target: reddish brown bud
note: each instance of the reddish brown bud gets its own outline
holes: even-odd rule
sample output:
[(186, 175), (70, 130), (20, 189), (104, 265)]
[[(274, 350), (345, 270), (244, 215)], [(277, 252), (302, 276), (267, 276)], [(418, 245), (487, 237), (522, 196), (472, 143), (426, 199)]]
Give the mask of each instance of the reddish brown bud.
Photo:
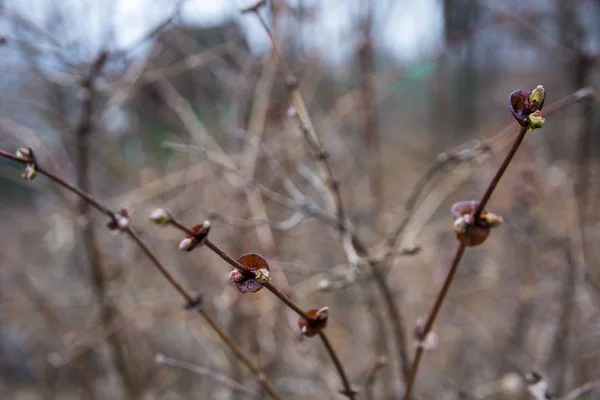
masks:
[(488, 238), (491, 228), (498, 226), (503, 222), (502, 217), (483, 210), (479, 216), (479, 218), (475, 218), (475, 213), (478, 207), (478, 201), (462, 201), (454, 204), (451, 209), (451, 215), (455, 218), (454, 225), (454, 229), (458, 239), (466, 246), (476, 246), (481, 244)]
[(210, 229), (211, 225), (209, 221), (204, 221), (204, 223), (195, 225), (190, 229), (193, 235), (187, 234), (185, 238), (180, 242), (179, 247), (180, 250), (189, 252), (197, 247), (202, 246), (205, 242), (208, 236)]
[(229, 279), (234, 282), (239, 291), (243, 293), (256, 292), (263, 288), (262, 283), (266, 283), (270, 279), (269, 266), (266, 260), (260, 255), (253, 253), (249, 253), (243, 255), (237, 259), (239, 263), (255, 274), (254, 278), (246, 276), (241, 272), (236, 269), (237, 273), (233, 271), (230, 274)]
[[(543, 124), (543, 119), (540, 112), (542, 110), (545, 100), (545, 89), (539, 84), (535, 89), (530, 92), (526, 92), (522, 90), (513, 91), (510, 95), (510, 110), (514, 117), (521, 126), (531, 129), (540, 128)], [(534, 115), (533, 119), (529, 118)]]
[(113, 215), (112, 219), (109, 220), (106, 225), (108, 229), (113, 230), (126, 230), (129, 226), (131, 221), (131, 217), (127, 209), (121, 208), (123, 209), (118, 210), (116, 214)]
[(310, 320), (306, 320), (304, 317), (300, 317), (298, 323), (299, 327), (301, 331), (302, 335), (309, 337), (313, 337), (326, 327), (328, 318), (328, 307), (323, 307), (319, 309), (311, 309), (305, 313), (310, 317)]

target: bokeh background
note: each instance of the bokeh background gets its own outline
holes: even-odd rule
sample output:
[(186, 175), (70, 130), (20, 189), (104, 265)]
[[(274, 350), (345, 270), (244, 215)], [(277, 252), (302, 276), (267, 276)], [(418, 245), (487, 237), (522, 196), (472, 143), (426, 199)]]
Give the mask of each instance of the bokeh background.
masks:
[[(235, 257), (252, 251), (266, 257), (275, 271), (274, 282), (306, 309), (329, 306), (330, 316), (327, 333), (363, 398), (394, 399), (402, 395), (401, 352), (414, 353), (413, 331), (418, 318), (426, 315), (441, 285), (456, 245), (449, 209), (455, 201), (479, 199), (519, 129), (509, 112), (508, 97), (513, 90), (546, 86), (546, 106), (589, 86), (580, 98), (568, 97), (540, 130), (530, 133), (487, 208), (506, 219), (485, 244), (468, 251), (435, 327), (440, 347), (425, 354), (415, 392), (418, 399), (528, 399), (524, 373), (538, 370), (559, 395), (600, 376), (600, 248), (600, 214), (595, 208), (598, 196), (599, 122), (593, 87), (599, 82), (600, 2), (593, 0), (494, 1), (490, 0), (272, 0), (261, 10), (294, 74), (339, 183), (348, 218), (374, 258), (381, 257), (386, 240), (406, 216), (411, 217), (376, 280), (369, 262), (352, 258), (352, 249), (327, 218), (306, 212), (305, 201), (335, 215), (297, 121), (290, 115), (284, 76), (278, 71), (270, 40), (255, 16), (238, 12), (250, 3), (238, 1), (169, 1), (7, 0), (0, 2), (0, 148), (10, 151), (30, 145), (43, 165), (115, 208), (128, 207), (138, 230), (188, 290), (202, 294), (205, 307), (261, 367), (285, 399), (338, 399), (339, 379), (319, 340), (299, 337), (297, 316), (266, 291), (243, 296), (227, 281), (228, 265), (204, 247), (187, 254), (176, 250), (182, 233), (153, 225), (147, 218), (153, 209), (163, 206), (190, 225), (210, 219), (212, 239)], [(32, 182), (22, 180), (20, 165), (0, 159), (0, 397), (7, 399), (208, 399), (266, 398), (256, 381), (198, 316), (183, 309), (181, 299), (126, 236), (107, 231), (104, 218), (41, 175)], [(207, 376), (207, 372), (231, 377), (255, 395), (241, 394)], [(414, 207), (405, 207), (418, 182), (425, 183)], [(99, 72), (93, 68), (102, 53), (108, 56)], [(578, 398), (599, 399), (600, 391), (592, 391)], [(390, 302), (400, 314), (390, 315)], [(396, 328), (403, 324), (404, 340)]]

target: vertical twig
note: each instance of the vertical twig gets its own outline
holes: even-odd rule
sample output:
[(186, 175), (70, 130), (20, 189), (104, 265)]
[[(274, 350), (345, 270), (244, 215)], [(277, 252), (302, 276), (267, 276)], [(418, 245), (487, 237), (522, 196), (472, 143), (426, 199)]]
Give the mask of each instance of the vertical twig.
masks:
[[(458, 246), (454, 257), (450, 266), (449, 272), (430, 312), (423, 328), (419, 333), (419, 339), (425, 339), (431, 331), (436, 318), (442, 306), (466, 248), (466, 247), (461, 241)], [(501, 178), (513, 159), (528, 130), (526, 127), (521, 127), (520, 131), (511, 148), (487, 188), (482, 198), (479, 203), (474, 215), (475, 223), (477, 223), (481, 213), (492, 195)], [(411, 396), (421, 360), (424, 352), (424, 348), (421, 344), (417, 349), (412, 365), (407, 386), (403, 400), (409, 400)]]
[(378, 217), (382, 208), (383, 196), (381, 154), (379, 140), (378, 111), (374, 79), (375, 79), (375, 53), (373, 43), (372, 31), (373, 23), (373, 10), (374, 6), (372, 0), (365, 0), (366, 14), (359, 23), (362, 27), (363, 37), (358, 46), (358, 61), (360, 72), (360, 86), (362, 121), (363, 136), (365, 144), (365, 157), (370, 183), (371, 193), (375, 204), (373, 215)]
[(325, 346), (330, 357), (333, 361), (339, 373), (344, 387), (341, 393), (348, 397), (348, 398), (352, 400), (356, 398), (356, 392), (352, 388), (349, 380), (346, 374), (343, 366), (328, 338), (324, 332), (320, 331), (319, 336), (324, 345)]

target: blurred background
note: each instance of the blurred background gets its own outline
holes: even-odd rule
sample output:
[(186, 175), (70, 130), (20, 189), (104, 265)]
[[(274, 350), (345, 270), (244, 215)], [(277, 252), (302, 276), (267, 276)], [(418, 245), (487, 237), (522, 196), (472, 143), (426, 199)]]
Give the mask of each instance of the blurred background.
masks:
[[(242, 296), (226, 278), (230, 267), (204, 247), (187, 254), (176, 250), (182, 234), (172, 229), (158, 229), (147, 218), (156, 207), (165, 207), (188, 225), (212, 221), (211, 238), (235, 258), (250, 251), (264, 255), (274, 271), (274, 282), (306, 309), (329, 306), (328, 334), (361, 398), (396, 399), (404, 393), (403, 369), (415, 350), (413, 333), (417, 319), (427, 314), (444, 279), (456, 245), (449, 209), (455, 201), (479, 199), (519, 129), (507, 106), (511, 91), (546, 86), (546, 109), (559, 100), (542, 129), (529, 134), (487, 208), (506, 219), (483, 246), (468, 250), (434, 329), (439, 336), (439, 348), (426, 353), (417, 379), (415, 399), (528, 399), (524, 373), (536, 369), (560, 396), (600, 375), (600, 216), (593, 199), (599, 197), (599, 123), (594, 90), (599, 78), (600, 2), (593, 0), (494, 1), (490, 0), (271, 0), (261, 10), (295, 76), (339, 185), (348, 221), (370, 252), (357, 254), (332, 223), (336, 214), (296, 118), (290, 113), (284, 76), (278, 70), (269, 37), (254, 14), (241, 14), (245, 1), (7, 0), (0, 2), (0, 148), (13, 152), (19, 147), (32, 147), (41, 164), (114, 208), (128, 207), (142, 236), (189, 291), (202, 294), (205, 308), (258, 364), (285, 399), (340, 399), (338, 376), (319, 339), (300, 338), (296, 315), (266, 291)], [(41, 175), (32, 182), (21, 180), (22, 167), (4, 158), (0, 163), (0, 395), (4, 399), (208, 399), (267, 398), (255, 380), (200, 317), (183, 309), (184, 303), (127, 236), (107, 231), (104, 217)], [(245, 394), (215, 380), (220, 373), (244, 385)], [(400, 226), (399, 235), (391, 249), (385, 245)], [(599, 399), (600, 391), (592, 391), (578, 398)]]

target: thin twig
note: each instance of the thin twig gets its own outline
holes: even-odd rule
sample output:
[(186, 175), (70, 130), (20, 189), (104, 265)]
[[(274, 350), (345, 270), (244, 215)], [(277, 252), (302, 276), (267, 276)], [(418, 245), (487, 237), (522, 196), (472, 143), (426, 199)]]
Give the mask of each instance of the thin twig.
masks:
[(346, 374), (343, 366), (330, 342), (328, 338), (324, 332), (320, 330), (319, 336), (326, 348), (337, 369), (342, 381), (344, 388), (341, 393), (348, 397), (348, 398), (352, 400), (356, 398), (356, 392), (352, 388), (349, 380)]
[(302, 96), (298, 88), (298, 81), (291, 71), (282, 54), (276, 39), (272, 31), (265, 21), (259, 11), (260, 3), (257, 3), (257, 6), (249, 8), (243, 11), (254, 13), (271, 40), (274, 53), (278, 60), (279, 65), (286, 80), (289, 100), (293, 107), (301, 130), (307, 140), (308, 146), (316, 162), (321, 178), (325, 183), (329, 190), (329, 194), (337, 214), (337, 221), (340, 232), (346, 232), (347, 228), (346, 215), (339, 188), (339, 182), (334, 177), (328, 154), (323, 147), (316, 132)]
[(528, 130), (529, 129), (525, 127), (521, 127), (520, 131), (512, 146), (504, 160), (489, 185), (481, 200), (479, 201), (477, 210), (476, 210), (474, 215), (475, 219), (475, 225), (479, 220), (480, 216), (484, 209), (487, 203), (491, 197), (496, 187), (512, 160), (523, 140)]
[(567, 394), (560, 398), (559, 400), (574, 400), (586, 393), (595, 389), (600, 389), (600, 379), (598, 380), (591, 381), (579, 387), (572, 390)]
[(165, 356), (161, 354), (157, 354), (155, 357), (155, 362), (160, 365), (165, 365), (181, 369), (205, 377), (209, 378), (228, 387), (233, 390), (248, 397), (252, 398), (256, 398), (256, 393), (249, 390), (241, 384), (225, 375), (197, 365)]

